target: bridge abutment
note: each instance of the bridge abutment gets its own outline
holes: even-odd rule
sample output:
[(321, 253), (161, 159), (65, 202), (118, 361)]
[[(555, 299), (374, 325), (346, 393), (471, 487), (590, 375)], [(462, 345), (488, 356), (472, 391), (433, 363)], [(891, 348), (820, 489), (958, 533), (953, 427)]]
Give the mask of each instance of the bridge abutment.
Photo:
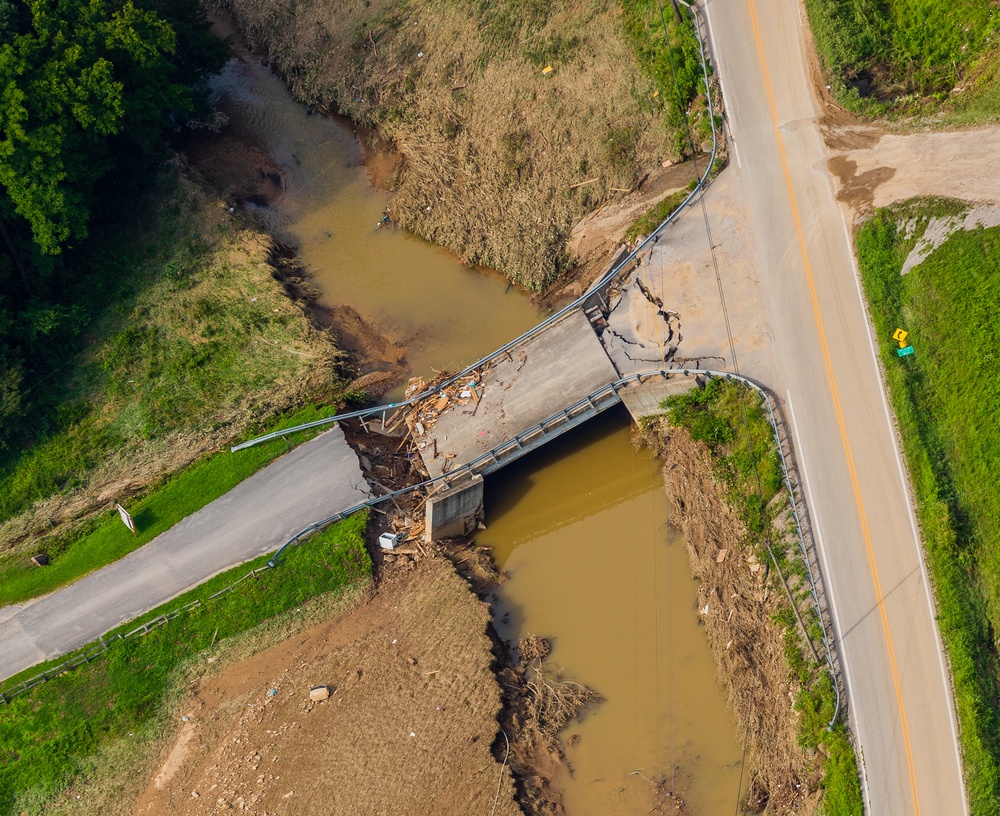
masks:
[(484, 484), (482, 475), (477, 475), (457, 486), (453, 486), (428, 498), (425, 507), (425, 540), (430, 541), (470, 534), (484, 518), (483, 500), (484, 492)]

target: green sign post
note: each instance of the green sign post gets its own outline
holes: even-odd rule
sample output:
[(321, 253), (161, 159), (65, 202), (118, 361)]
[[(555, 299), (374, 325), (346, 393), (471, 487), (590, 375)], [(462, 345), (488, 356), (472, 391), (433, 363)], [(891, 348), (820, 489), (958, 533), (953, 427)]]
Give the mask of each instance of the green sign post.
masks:
[(914, 346), (905, 346), (907, 347), (897, 349), (897, 354), (900, 358), (914, 354)]

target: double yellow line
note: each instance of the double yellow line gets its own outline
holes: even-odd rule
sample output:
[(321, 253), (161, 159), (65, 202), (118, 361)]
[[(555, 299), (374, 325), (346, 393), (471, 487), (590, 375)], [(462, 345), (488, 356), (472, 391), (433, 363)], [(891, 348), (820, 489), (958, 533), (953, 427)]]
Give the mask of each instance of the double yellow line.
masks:
[(820, 343), (824, 365), (831, 392), (838, 428), (845, 453), (852, 487), (859, 516), (864, 544), (875, 592), (879, 616), (885, 638), (899, 716), (915, 816), (921, 814), (910, 736), (902, 687), (881, 583), (874, 554), (871, 535), (860, 487), (854, 458), (848, 436), (825, 329), (821, 313), (813, 274), (783, 138), (780, 131), (776, 104), (767, 66), (758, 18), (754, 0), (747, 0), (754, 38), (785, 183)]

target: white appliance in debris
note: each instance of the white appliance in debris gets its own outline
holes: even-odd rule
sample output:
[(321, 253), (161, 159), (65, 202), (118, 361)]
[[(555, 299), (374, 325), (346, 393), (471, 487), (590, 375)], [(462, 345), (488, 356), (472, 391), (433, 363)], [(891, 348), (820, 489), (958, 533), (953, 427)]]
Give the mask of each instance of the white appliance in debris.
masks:
[(388, 550), (393, 550), (400, 542), (403, 536), (390, 533), (384, 533), (379, 536), (379, 545), (381, 549)]

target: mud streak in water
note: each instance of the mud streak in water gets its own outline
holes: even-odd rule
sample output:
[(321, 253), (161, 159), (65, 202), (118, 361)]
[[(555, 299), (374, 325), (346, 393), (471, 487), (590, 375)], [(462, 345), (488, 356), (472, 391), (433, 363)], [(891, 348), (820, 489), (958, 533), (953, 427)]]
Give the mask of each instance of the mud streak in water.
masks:
[[(563, 668), (568, 678), (593, 687), (607, 699), (564, 734), (569, 757), (574, 773), (561, 779), (569, 816), (648, 813), (654, 804), (651, 785), (633, 770), (676, 786), (686, 803), (684, 813), (700, 816), (729, 816), (735, 811), (741, 758), (735, 727), (715, 677), (715, 665), (697, 620), (696, 585), (690, 575), (683, 540), (667, 529), (667, 503), (658, 464), (647, 451), (631, 448), (626, 416), (617, 414), (593, 421), (588, 427), (490, 478), (486, 486), (487, 530), (477, 535), (477, 543), (492, 547), (497, 564), (510, 576), (498, 592), (495, 619), (500, 636), (511, 641), (530, 633), (553, 639), (552, 663)], [(675, 812), (670, 803), (655, 812)]]

